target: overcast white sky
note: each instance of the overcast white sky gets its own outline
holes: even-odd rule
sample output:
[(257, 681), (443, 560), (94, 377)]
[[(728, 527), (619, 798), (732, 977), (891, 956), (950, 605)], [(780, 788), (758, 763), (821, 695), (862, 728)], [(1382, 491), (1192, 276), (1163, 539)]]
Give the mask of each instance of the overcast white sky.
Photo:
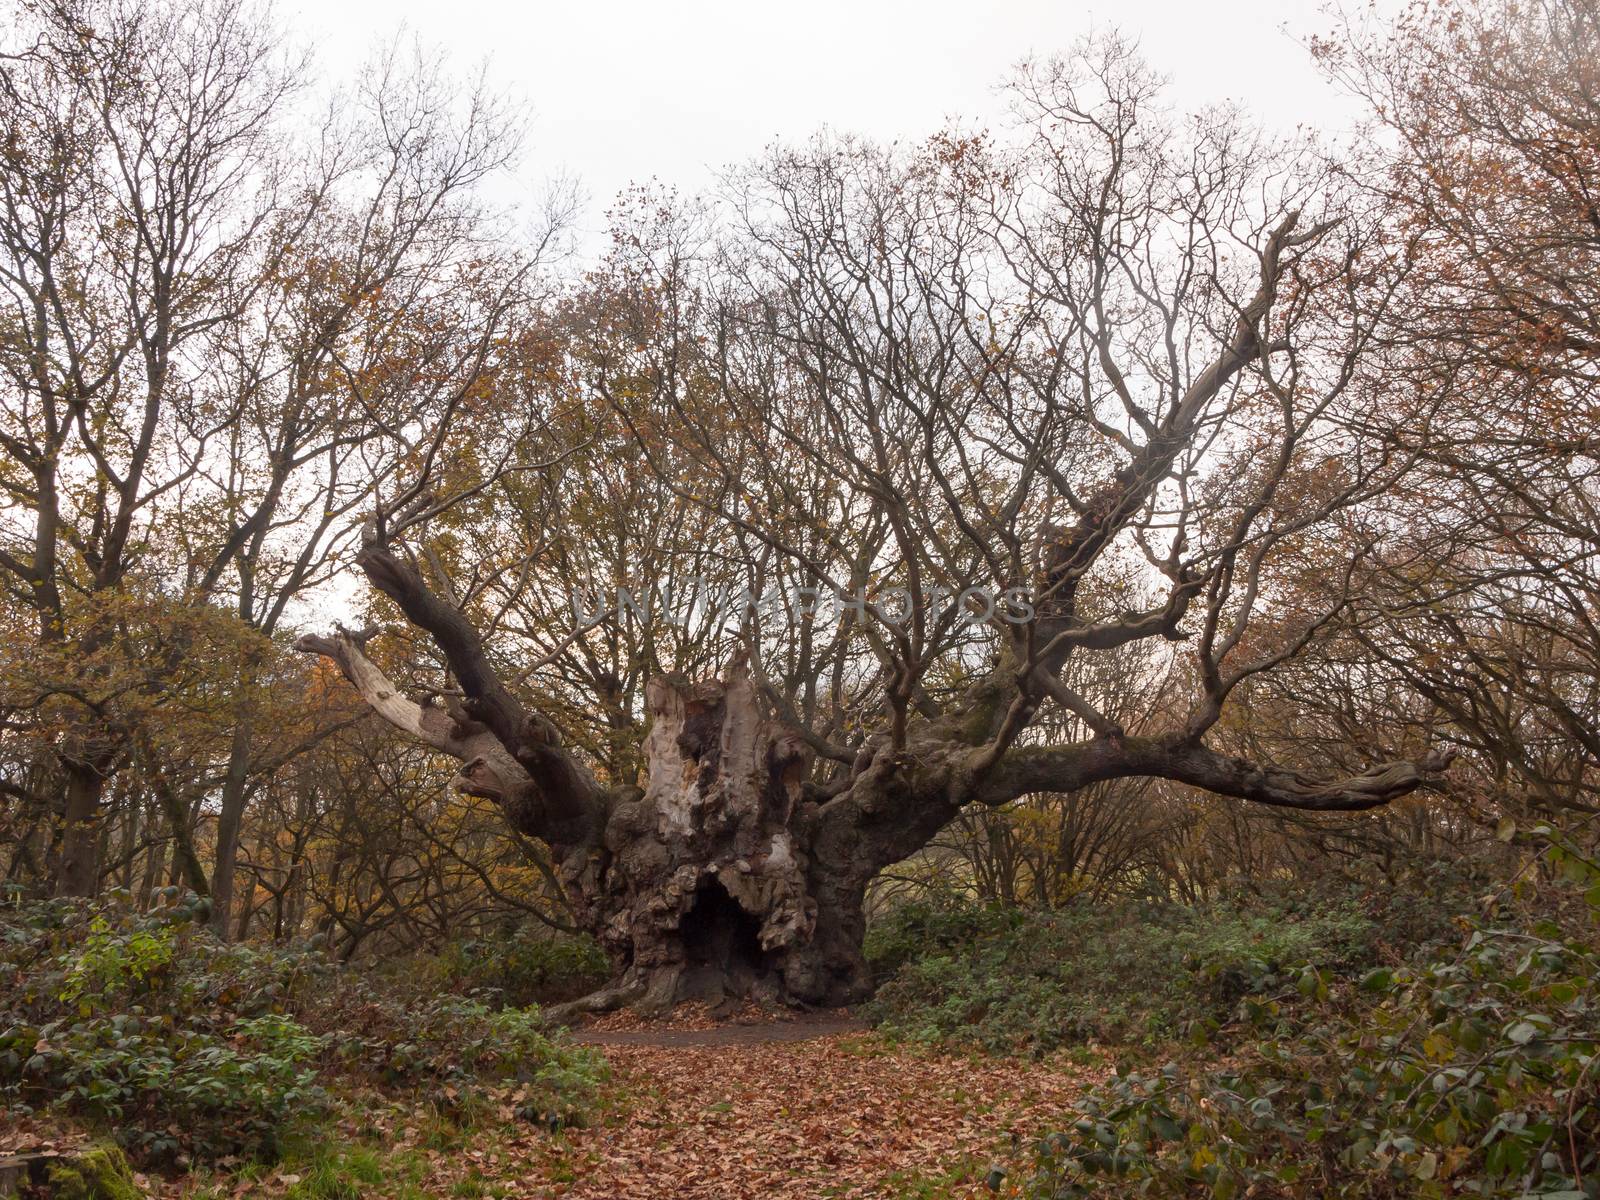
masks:
[(495, 84), (530, 103), (535, 117), (521, 172), (533, 190), (553, 174), (575, 175), (592, 199), (583, 224), (598, 231), (608, 201), (627, 183), (655, 178), (691, 193), (707, 186), (716, 168), (751, 157), (774, 138), (801, 139), (823, 124), (884, 139), (925, 137), (947, 116), (986, 118), (999, 112), (992, 88), (1021, 57), (1063, 49), (1091, 28), (1114, 25), (1137, 36), (1148, 59), (1173, 80), (1173, 100), (1186, 106), (1226, 98), (1241, 100), (1272, 125), (1347, 127), (1355, 110), (1324, 83), (1296, 39), (1330, 28), (1320, 0), (1241, 0), (1210, 4), (1163, 0), (1127, 0), (1120, 4), (1034, 0), (830, 0), (784, 4), (753, 0), (602, 0), (592, 3), (477, 0), (288, 0), (281, 9), (296, 35), (315, 44), (323, 73), (346, 78), (377, 42), (403, 27), (449, 52), (454, 67), (467, 71), (487, 57)]

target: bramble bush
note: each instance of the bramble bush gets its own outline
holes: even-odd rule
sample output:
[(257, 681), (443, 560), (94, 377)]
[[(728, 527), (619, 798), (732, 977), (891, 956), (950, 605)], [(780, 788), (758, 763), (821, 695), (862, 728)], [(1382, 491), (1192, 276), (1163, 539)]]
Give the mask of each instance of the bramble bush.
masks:
[[(884, 1033), (909, 1040), (962, 1044), (989, 1050), (1042, 1052), (1085, 1041), (1156, 1045), (1226, 1017), (1240, 997), (1267, 985), (1288, 964), (1315, 963), (1322, 972), (1346, 975), (1372, 963), (1388, 943), (1436, 936), (1443, 922), (1436, 908), (1395, 893), (1368, 894), (1351, 887), (1324, 887), (1317, 890), (1245, 895), (1203, 906), (1129, 903), (1104, 906), (1080, 905), (1054, 911), (1025, 910), (939, 897), (902, 906), (872, 927), (866, 949), (881, 985), (865, 1013)], [(1447, 884), (1459, 890), (1465, 884), (1452, 877)]]
[(348, 1071), (388, 1088), (424, 1092), (437, 1103), (442, 1098), (467, 1106), (477, 1088), (486, 1084), (516, 1085), (518, 1113), (554, 1128), (582, 1123), (594, 1086), (604, 1074), (604, 1062), (598, 1055), (548, 1035), (534, 1009), (495, 1008), (478, 997), (443, 996), (408, 1002), (366, 992), (350, 991), (329, 1000), (319, 1019), (331, 1027), (332, 1058)]
[(436, 954), (412, 966), (437, 990), (496, 996), (504, 1004), (518, 1006), (555, 1003), (576, 998), (600, 987), (611, 973), (611, 964), (598, 942), (586, 935), (568, 935), (524, 925), (496, 936), (452, 942)]
[(61, 900), (6, 907), (0, 917), (0, 978), (8, 982), (0, 1018), (0, 1096), (10, 1108), (54, 1107), (118, 1128), (125, 1147), (149, 1159), (174, 1158), (187, 1151), (271, 1153), (281, 1132), (321, 1113), (327, 1100), (312, 1064), (322, 1042), (290, 1017), (270, 1013), (271, 997), (250, 989), (251, 1008), (206, 1009), (216, 989), (206, 968), (208, 957), (194, 951), (196, 922), (205, 920), (201, 904), (171, 896), (151, 914), (135, 916), (114, 900), (99, 906)]
[(1584, 1200), (1600, 1197), (1600, 1003), (1600, 864), (1547, 827), (1537, 831), (1542, 861), (1506, 894), (1454, 912), (1461, 927), (1454, 941), (1423, 944), (1398, 966), (1374, 966), (1355, 981), (1333, 978), (1309, 964), (1286, 965), (1242, 998), (1213, 1044), (1228, 1051), (1227, 1067), (1200, 1058), (1147, 1071), (1122, 1071), (1084, 1099), (1079, 1120), (1039, 1143), (1028, 1192), (1035, 1197), (1349, 1197), (1505, 1197)]
[(205, 929), (205, 901), (169, 889), (152, 912), (136, 912), (118, 895), (96, 903), (60, 900), (0, 905), (0, 1103), (14, 1110), (53, 1109), (112, 1127), (122, 1145), (147, 1162), (237, 1155), (271, 1159), (285, 1139), (325, 1119), (339, 1092), (368, 1087), (410, 1091), (467, 1105), (486, 1086), (516, 1085), (516, 1103), (525, 1116), (554, 1126), (580, 1120), (605, 1066), (597, 1055), (544, 1035), (536, 1011), (500, 1007), (493, 995), (429, 995), (382, 987), (360, 972), (333, 964), (320, 951), (219, 944)]

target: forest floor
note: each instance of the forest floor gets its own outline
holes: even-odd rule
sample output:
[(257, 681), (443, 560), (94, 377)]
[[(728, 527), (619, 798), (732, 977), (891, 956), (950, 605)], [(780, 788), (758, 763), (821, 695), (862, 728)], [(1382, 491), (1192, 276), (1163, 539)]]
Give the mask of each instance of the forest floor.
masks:
[[(1021, 1194), (1020, 1181), (991, 1176), (998, 1162), (1016, 1159), (1032, 1138), (1059, 1126), (1085, 1088), (1109, 1071), (1090, 1056), (1036, 1060), (970, 1056), (888, 1043), (839, 1013), (774, 1019), (747, 1013), (720, 1022), (689, 1008), (665, 1022), (642, 1022), (628, 1015), (606, 1018), (574, 1033), (578, 1040), (601, 1047), (613, 1070), (603, 1108), (588, 1127), (549, 1132), (515, 1119), (487, 1120), (445, 1145), (413, 1111), (369, 1112), (362, 1128), (346, 1129), (349, 1144), (381, 1148), (359, 1192), (328, 1187), (296, 1165), (198, 1194), (216, 1196), (370, 1196), (606, 1200), (711, 1200), (989, 1197)], [(346, 1156), (328, 1183), (361, 1167)]]
[(640, 1046), (666, 1048), (725, 1046), (748, 1046), (817, 1039), (839, 1034), (862, 1033), (869, 1028), (863, 1020), (829, 1011), (777, 1016), (754, 1012), (719, 1020), (691, 1011), (690, 1016), (666, 1022), (629, 1019), (625, 1014), (595, 1022), (573, 1032), (574, 1041), (601, 1046)]
[(575, 1039), (600, 1048), (612, 1067), (601, 1106), (588, 1126), (550, 1132), (501, 1105), (462, 1129), (440, 1122), (429, 1106), (380, 1100), (353, 1108), (321, 1133), (319, 1149), (236, 1174), (223, 1167), (185, 1177), (135, 1176), (152, 1196), (189, 1200), (348, 1200), (375, 1196), (401, 1200), (755, 1200), (759, 1198), (940, 1200), (1022, 1195), (1021, 1176), (994, 1174), (999, 1165), (1023, 1161), (1032, 1140), (1066, 1122), (1081, 1094), (1111, 1070), (1098, 1056), (1084, 1051), (1040, 1060), (971, 1055), (888, 1042), (849, 1017), (830, 1012), (779, 1018), (751, 1012), (720, 1020), (686, 1007), (665, 1021), (645, 1022), (623, 1013), (574, 1032)]
[(995, 1194), (986, 1181), (995, 1162), (1061, 1120), (1087, 1085), (1106, 1071), (1060, 1061), (1024, 1061), (950, 1055), (891, 1045), (863, 1034), (855, 1021), (819, 1015), (778, 1022), (705, 1024), (589, 1028), (578, 1038), (604, 1046), (621, 1104), (593, 1127), (521, 1143), (522, 1152), (497, 1160), (494, 1183), (513, 1183), (506, 1195), (601, 1200), (672, 1197), (688, 1200), (741, 1200), (746, 1197), (951, 1197)]

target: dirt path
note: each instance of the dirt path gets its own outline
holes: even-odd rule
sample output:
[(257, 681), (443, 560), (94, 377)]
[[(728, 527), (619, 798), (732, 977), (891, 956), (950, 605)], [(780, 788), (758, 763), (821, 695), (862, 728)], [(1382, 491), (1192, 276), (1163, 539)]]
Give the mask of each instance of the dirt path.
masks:
[(630, 1029), (583, 1028), (573, 1031), (572, 1038), (582, 1043), (603, 1046), (636, 1046), (668, 1048), (727, 1046), (746, 1046), (803, 1041), (843, 1034), (865, 1032), (868, 1026), (858, 1018), (836, 1016), (830, 1013), (801, 1014), (781, 1021), (745, 1021), (720, 1024), (705, 1028), (685, 1028), (650, 1026)]
[[(935, 1055), (887, 1046), (820, 1017), (762, 1025), (726, 1025), (712, 1029), (584, 1031), (583, 1039), (604, 1045), (626, 1105), (598, 1126), (529, 1145), (513, 1195), (598, 1200), (756, 1200), (769, 1197), (822, 1198), (994, 1196), (984, 1184), (992, 1159), (1059, 1123), (1089, 1080), (1104, 1073), (1070, 1065)], [(1007, 1180), (998, 1194), (1017, 1194), (1017, 1181)]]

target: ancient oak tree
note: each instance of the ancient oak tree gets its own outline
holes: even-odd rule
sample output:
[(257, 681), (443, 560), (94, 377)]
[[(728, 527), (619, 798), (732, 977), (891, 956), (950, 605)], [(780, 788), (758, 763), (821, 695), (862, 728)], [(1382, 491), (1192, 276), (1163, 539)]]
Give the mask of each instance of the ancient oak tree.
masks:
[[(954, 130), (908, 152), (831, 138), (771, 153), (691, 212), (644, 197), (620, 216), (614, 254), (550, 318), (547, 443), (488, 472), (442, 445), (427, 479), (386, 503), (368, 524), (358, 562), (372, 586), (436, 647), (445, 680), (414, 699), (369, 657), (369, 632), (302, 638), (300, 648), (329, 657), (385, 720), (460, 762), (459, 787), (497, 801), (515, 828), (549, 846), (576, 915), (615, 955), (617, 979), (588, 1006), (738, 995), (835, 1005), (865, 994), (863, 897), (875, 875), (928, 843), (962, 808), (1123, 779), (1158, 778), (1261, 804), (1340, 813), (1379, 807), (1424, 785), (1448, 760), (1421, 744), (1351, 777), (1323, 778), (1314, 762), (1254, 763), (1229, 752), (1228, 698), (1339, 627), (1350, 606), (1347, 582), (1385, 537), (1381, 496), (1408, 467), (1407, 455), (1352, 433), (1384, 395), (1360, 368), (1393, 281), (1381, 250), (1383, 217), (1305, 148), (1272, 144), (1223, 111), (1183, 124), (1162, 113), (1158, 86), (1114, 39), (1018, 75), (1011, 128), (993, 138)], [(645, 613), (618, 608), (582, 623), (560, 601), (563, 584), (642, 589), (710, 572), (747, 602), (690, 607), (705, 636), (691, 645)], [(1134, 710), (1097, 682), (1098, 665), (1136, 642), (1160, 706)], [(615, 549), (599, 581), (563, 578), (581, 550), (593, 570), (602, 545)], [(674, 673), (711, 657), (725, 664), (714, 679)], [(613, 515), (633, 534), (610, 538)]]

